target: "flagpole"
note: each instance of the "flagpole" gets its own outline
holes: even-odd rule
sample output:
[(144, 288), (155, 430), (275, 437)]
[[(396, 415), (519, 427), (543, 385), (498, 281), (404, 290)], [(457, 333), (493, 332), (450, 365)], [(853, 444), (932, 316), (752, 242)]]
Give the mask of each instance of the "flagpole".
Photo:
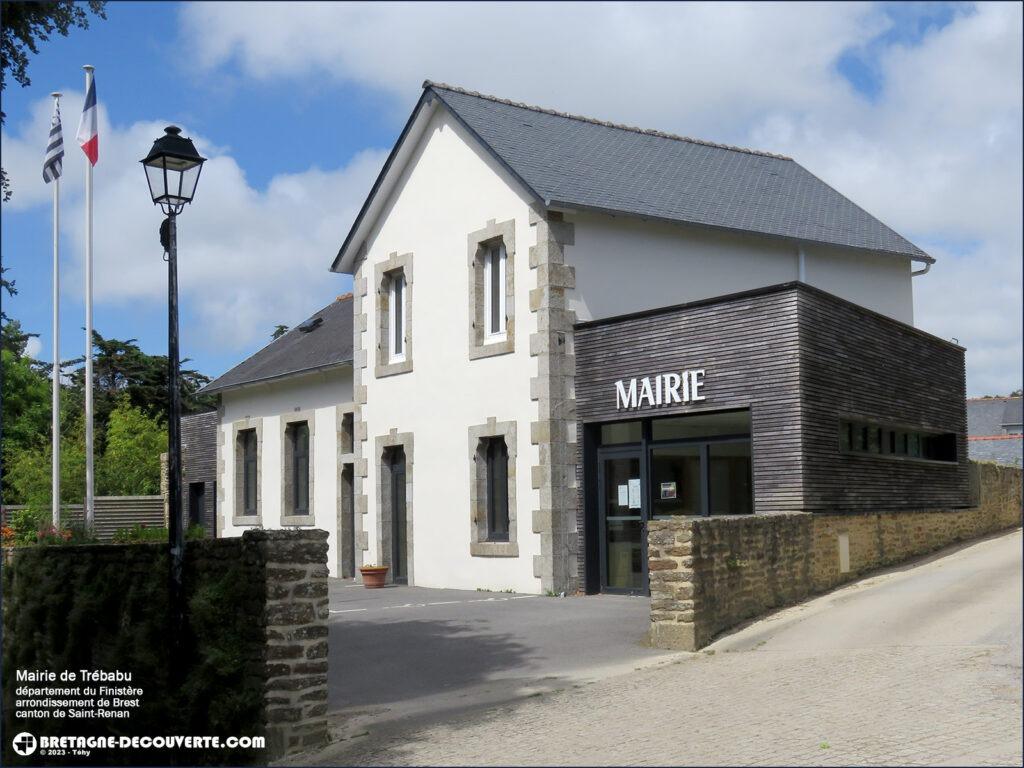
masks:
[[(53, 190), (53, 323), (52, 352), (53, 356), (52, 383), (52, 521), (54, 528), (59, 528), (61, 520), (60, 468), (60, 381), (61, 373), (59, 343), (60, 334), (59, 313), (60, 284), (59, 279), (59, 221), (60, 175), (54, 179)], [(57, 92), (50, 94), (54, 99), (55, 112), (59, 111), (59, 100), (62, 94)]]
[[(86, 492), (85, 497), (85, 524), (87, 530), (92, 531), (94, 520), (94, 472), (93, 449), (93, 368), (92, 364), (93, 334), (93, 310), (92, 306), (93, 288), (93, 167), (92, 162), (86, 162), (86, 225), (85, 238), (86, 242), (85, 261), (85, 388)], [(93, 65), (84, 65), (86, 81), (86, 93), (89, 93), (94, 69)]]

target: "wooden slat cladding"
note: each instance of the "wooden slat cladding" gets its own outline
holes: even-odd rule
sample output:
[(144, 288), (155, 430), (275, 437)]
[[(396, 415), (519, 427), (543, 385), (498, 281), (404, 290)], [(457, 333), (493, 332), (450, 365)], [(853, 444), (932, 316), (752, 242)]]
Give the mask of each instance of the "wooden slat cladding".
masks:
[[(963, 349), (817, 290), (801, 289), (799, 294), (803, 443), (805, 472), (803, 509), (814, 511), (860, 511), (964, 507), (970, 504), (966, 434), (965, 366)], [(957, 464), (888, 457), (842, 453), (839, 444), (839, 420), (844, 417), (861, 417), (867, 420), (957, 434)]]
[[(802, 453), (800, 432), (799, 333), (797, 290), (793, 289), (764, 293), (739, 295), (713, 303), (702, 303), (605, 323), (581, 325), (575, 333), (577, 415), (584, 423), (685, 414), (749, 407), (751, 411), (755, 508), (756, 512), (791, 511), (801, 506)], [(644, 408), (634, 411), (616, 410), (614, 382), (620, 379), (652, 375), (704, 367), (703, 402)]]
[[(755, 513), (798, 511), (856, 511), (962, 507), (970, 504), (966, 441), (964, 350), (911, 327), (806, 285), (791, 283), (733, 296), (609, 321), (582, 324), (575, 329), (576, 409), (581, 424), (747, 407), (751, 409)], [(954, 464), (842, 453), (839, 442), (839, 420), (845, 416), (957, 434), (958, 462)], [(704, 367), (704, 403), (648, 407), (633, 411), (616, 410), (614, 381)], [(581, 465), (578, 472), (580, 532), (585, 527), (582, 491), (587, 481)], [(583, 429), (579, 428), (578, 461), (583, 464)]]
[(219, 417), (217, 410), (183, 416), (181, 422), (183, 473), (182, 494), (182, 503), (185, 520), (189, 519), (190, 483), (205, 483), (205, 509), (200, 519), (208, 537), (216, 537), (216, 472), (217, 452), (216, 448)]

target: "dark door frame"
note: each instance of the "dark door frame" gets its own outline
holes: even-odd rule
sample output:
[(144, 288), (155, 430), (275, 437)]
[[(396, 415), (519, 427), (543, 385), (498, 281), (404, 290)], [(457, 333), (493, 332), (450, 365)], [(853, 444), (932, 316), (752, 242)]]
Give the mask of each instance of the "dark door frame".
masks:
[[(610, 446), (597, 449), (597, 530), (599, 554), (599, 591), (603, 593), (616, 594), (645, 595), (649, 594), (648, 575), (648, 561), (646, 541), (649, 501), (644, 479), (647, 471), (647, 461), (643, 444), (635, 444)], [(639, 467), (641, 490), (641, 507), (639, 512), (641, 533), (641, 567), (643, 588), (610, 588), (606, 583), (607, 565), (607, 545), (605, 465), (606, 460), (623, 459), (639, 459)]]
[[(403, 448), (400, 446), (391, 450), (390, 461), (390, 474), (391, 536), (391, 581), (396, 584), (408, 584), (408, 522), (406, 490), (407, 457)], [(397, 565), (400, 561), (404, 566), (404, 572), (400, 576)], [(401, 504), (399, 504), (399, 490), (401, 490)], [(404, 540), (404, 553), (400, 549)], [(395, 471), (399, 466), (401, 471)], [(398, 514), (401, 506), (401, 515)]]
[[(708, 465), (708, 450), (711, 443), (749, 442), (751, 447), (751, 493), (753, 497), (753, 434), (732, 434), (682, 439), (652, 440), (652, 422), (658, 418), (672, 418), (667, 415), (663, 417), (644, 416), (636, 420), (641, 420), (641, 441), (607, 446), (600, 446), (600, 430), (602, 425), (616, 422), (591, 422), (583, 425), (583, 500), (584, 512), (585, 590), (588, 594), (600, 593), (649, 595), (648, 549), (646, 539), (648, 523), (653, 519), (649, 470), (650, 456), (653, 448), (696, 444), (700, 446), (701, 462), (701, 485), (702, 517), (710, 513)], [(604, 459), (611, 455), (634, 455), (639, 451), (641, 466), (642, 520), (644, 587), (642, 591), (605, 587), (606, 559), (606, 536), (603, 512), (604, 476)]]

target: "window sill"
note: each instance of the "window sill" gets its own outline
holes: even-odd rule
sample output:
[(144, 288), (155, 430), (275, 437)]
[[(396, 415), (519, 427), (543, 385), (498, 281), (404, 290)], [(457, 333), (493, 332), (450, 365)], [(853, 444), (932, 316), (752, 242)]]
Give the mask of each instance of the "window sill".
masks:
[(519, 557), (518, 542), (498, 542), (484, 541), (482, 542), (471, 542), (470, 549), (471, 556), (478, 557)]
[(375, 378), (380, 378), (412, 372), (413, 368), (411, 359), (405, 361), (382, 364), (376, 364), (374, 371)]
[(280, 523), (283, 526), (311, 527), (315, 525), (314, 515), (310, 514), (306, 514), (302, 515), (282, 515)]
[(260, 514), (254, 515), (236, 515), (238, 514), (232, 516), (232, 524), (235, 526), (243, 526), (262, 527), (262, 518)]
[(481, 343), (471, 343), (469, 350), (469, 356), (470, 360), (483, 358), (507, 354), (514, 352), (514, 340), (509, 337), (500, 340), (488, 341)]

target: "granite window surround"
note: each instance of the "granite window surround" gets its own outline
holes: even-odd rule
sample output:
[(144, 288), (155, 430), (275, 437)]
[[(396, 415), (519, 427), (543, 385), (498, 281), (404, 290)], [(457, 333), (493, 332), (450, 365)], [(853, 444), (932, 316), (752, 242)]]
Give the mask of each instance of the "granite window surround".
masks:
[[(280, 415), (281, 466), (281, 493), (280, 526), (313, 526), (315, 522), (314, 487), (315, 475), (314, 471), (315, 461), (315, 412), (311, 410), (300, 410)], [(305, 421), (308, 428), (309, 449), (308, 454), (308, 490), (309, 512), (305, 514), (293, 514), (292, 509), (292, 449), (288, 426)]]
[[(232, 422), (232, 436), (234, 476), (233, 480), (234, 496), (232, 508), (232, 524), (236, 526), (247, 526), (262, 527), (262, 483), (263, 431), (262, 418), (250, 417)], [(244, 454), (243, 433), (252, 429), (256, 436), (256, 515), (245, 514), (244, 503)]]
[[(519, 557), (517, 531), (516, 496), (517, 431), (515, 421), (499, 422), (493, 416), (485, 424), (468, 427), (468, 443), (470, 467), (470, 555), (476, 557)], [(508, 541), (489, 541), (487, 497), (487, 469), (486, 450), (489, 438), (504, 437), (508, 458), (507, 478), (508, 524)]]
[[(413, 368), (412, 298), (413, 292), (413, 254), (392, 252), (386, 260), (375, 265), (375, 273), (377, 325), (376, 363), (374, 373), (377, 378), (411, 372)], [(403, 303), (404, 343), (402, 359), (392, 360), (391, 349), (391, 308), (392, 282), (399, 276), (404, 278)]]
[[(515, 220), (499, 222), (488, 220), (485, 227), (469, 234), (467, 239), (469, 282), (469, 356), (471, 360), (515, 352), (515, 298), (514, 287), (515, 265)], [(505, 250), (505, 322), (504, 337), (489, 341), (485, 313), (487, 288), (485, 284), (486, 260), (490, 249), (499, 242)]]

